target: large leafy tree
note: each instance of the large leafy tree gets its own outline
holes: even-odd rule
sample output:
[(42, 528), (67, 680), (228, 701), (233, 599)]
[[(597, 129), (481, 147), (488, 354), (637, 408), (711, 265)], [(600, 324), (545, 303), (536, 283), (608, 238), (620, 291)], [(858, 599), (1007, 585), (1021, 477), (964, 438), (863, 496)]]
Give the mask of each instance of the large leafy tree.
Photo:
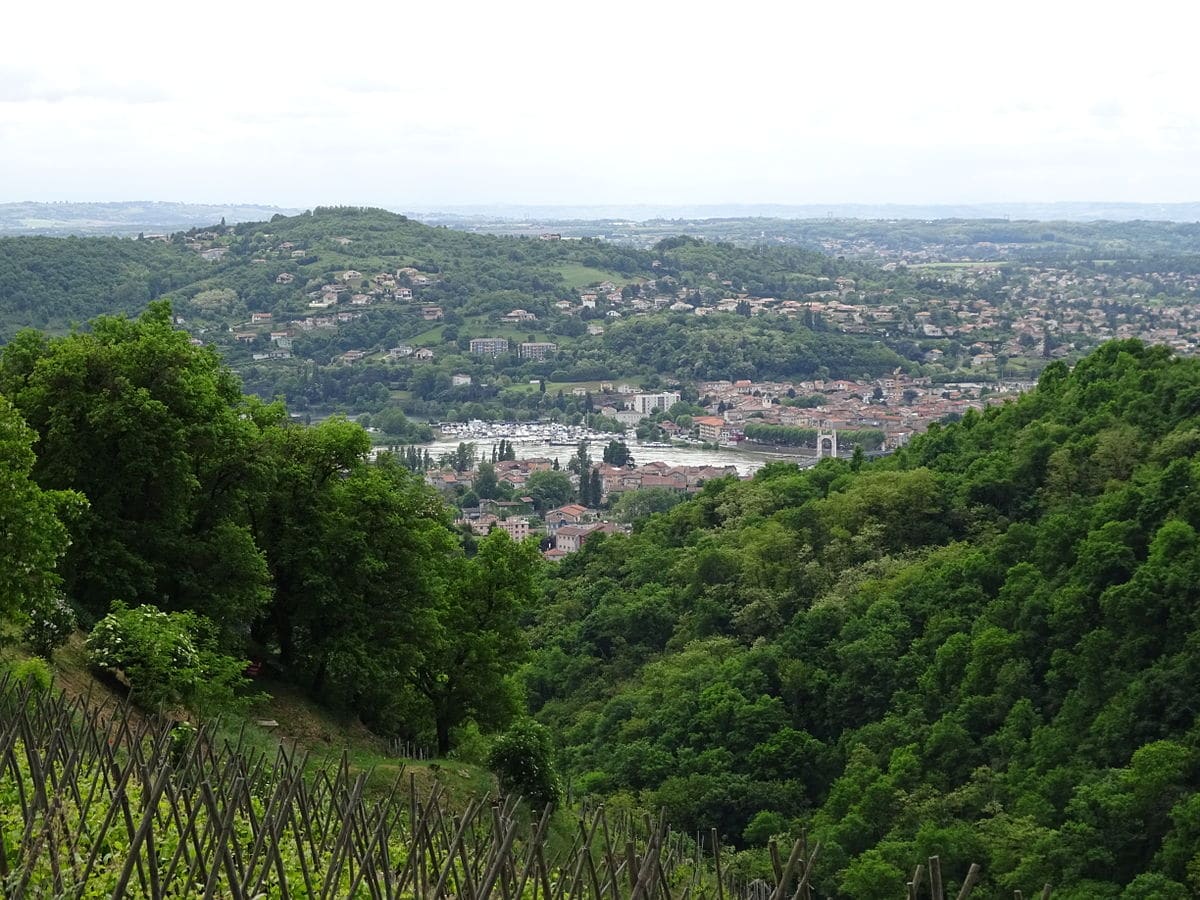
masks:
[(255, 623), (255, 636), (264, 644), (276, 647), (285, 668), (299, 663), (308, 630), (320, 626), (318, 610), (337, 602), (337, 586), (325, 538), (332, 528), (332, 495), (335, 484), (343, 474), (363, 465), (370, 443), (366, 431), (343, 418), (333, 417), (313, 427), (285, 424), (266, 430), (260, 449), (260, 462), (268, 472), (264, 487), (248, 504), (251, 525), (257, 544), (265, 554), (275, 593), (263, 617)]
[(496, 529), (480, 542), (476, 556), (452, 561), (440, 600), (431, 612), (422, 647), (407, 675), (412, 687), (425, 699), (432, 718), (440, 755), (450, 750), (451, 730), (471, 717), (483, 725), (504, 725), (516, 712), (519, 706), (508, 679), (526, 649), (519, 619), (532, 598), (540, 559), (533, 541), (513, 542), (506, 532)]
[(567, 503), (575, 492), (568, 475), (560, 471), (548, 470), (532, 473), (528, 479), (525, 488), (526, 492), (534, 499), (535, 504), (540, 511), (551, 509)]
[(33, 447), (36, 435), (24, 422), (8, 400), (0, 395), (0, 619), (26, 616), (31, 610), (50, 605), (58, 593), (60, 582), (55, 565), (70, 541), (59, 514), (76, 515), (81, 513), (84, 505), (82, 497), (70, 492), (44, 492), (29, 476), (35, 462)]
[(264, 443), (272, 472), (270, 485), (252, 508), (252, 521), (276, 586), (275, 596), (254, 632), (264, 645), (277, 649), (281, 663), (321, 695), (375, 719), (386, 716), (391, 694), (403, 688), (403, 675), (427, 640), (430, 612), (442, 590), (445, 562), (456, 549), (444, 506), (419, 478), (387, 455), (374, 465), (366, 464), (367, 438), (362, 429), (342, 418), (332, 418), (312, 428), (290, 425), (271, 430)]
[(254, 619), (267, 597), (267, 572), (244, 520), (244, 499), (254, 488), (255, 451), (263, 422), (279, 416), (281, 411), (245, 405), (237, 379), (210, 349), (191, 346), (187, 334), (173, 329), (170, 306), (155, 302), (138, 320), (101, 316), (88, 331), (50, 340), (34, 332), (23, 332), (6, 348), (0, 361), (0, 391), (6, 393), (40, 438), (33, 477), (45, 489), (75, 489), (88, 499), (88, 509), (70, 522), (72, 542), (63, 562), (64, 586), (74, 598), (97, 615), (105, 612), (113, 599), (154, 603), (168, 609), (193, 609), (225, 624), (231, 634)]

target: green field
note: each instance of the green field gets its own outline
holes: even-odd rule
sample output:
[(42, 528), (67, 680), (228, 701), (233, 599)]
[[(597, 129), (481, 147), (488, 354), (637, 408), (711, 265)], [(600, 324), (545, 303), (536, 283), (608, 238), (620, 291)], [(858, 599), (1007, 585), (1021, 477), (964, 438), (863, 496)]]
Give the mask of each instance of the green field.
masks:
[(442, 342), (442, 334), (447, 325), (440, 324), (414, 335), (407, 339), (406, 343), (417, 345), (422, 345), (437, 344)]
[(594, 268), (578, 263), (566, 263), (556, 268), (562, 274), (568, 287), (575, 289), (581, 288), (605, 281), (611, 281), (619, 287), (632, 282), (641, 280), (610, 271)]

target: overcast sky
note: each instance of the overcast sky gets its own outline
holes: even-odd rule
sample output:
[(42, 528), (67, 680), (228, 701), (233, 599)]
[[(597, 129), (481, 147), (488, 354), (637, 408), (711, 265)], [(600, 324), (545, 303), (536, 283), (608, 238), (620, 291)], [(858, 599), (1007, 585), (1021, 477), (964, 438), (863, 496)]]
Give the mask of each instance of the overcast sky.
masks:
[(796, 203), (930, 203), (1085, 200), (1164, 202), (1200, 200), (1200, 68), (1196, 62), (1197, 4), (1177, 2), (830, 2), (500, 2), (278, 3), (255, 1), (71, 3), (9, 3), (0, 66), (0, 201), (145, 199), (311, 206), (324, 202), (415, 209), (463, 204)]

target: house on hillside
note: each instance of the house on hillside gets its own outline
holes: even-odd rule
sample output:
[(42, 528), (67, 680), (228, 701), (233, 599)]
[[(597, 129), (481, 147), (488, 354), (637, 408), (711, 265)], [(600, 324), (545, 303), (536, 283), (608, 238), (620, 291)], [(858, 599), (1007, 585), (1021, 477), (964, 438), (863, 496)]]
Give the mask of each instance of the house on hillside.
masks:
[(609, 523), (593, 523), (585, 525), (568, 525), (560, 527), (555, 535), (555, 549), (561, 550), (567, 553), (577, 552), (587, 540), (597, 533), (614, 533), (618, 531), (617, 527)]
[(518, 308), (513, 310), (501, 317), (501, 321), (507, 324), (518, 324), (528, 322), (537, 321), (536, 315), (523, 309)]
[(578, 525), (595, 520), (595, 512), (582, 505), (572, 503), (548, 511), (544, 517), (548, 534), (554, 536), (560, 528), (569, 525)]

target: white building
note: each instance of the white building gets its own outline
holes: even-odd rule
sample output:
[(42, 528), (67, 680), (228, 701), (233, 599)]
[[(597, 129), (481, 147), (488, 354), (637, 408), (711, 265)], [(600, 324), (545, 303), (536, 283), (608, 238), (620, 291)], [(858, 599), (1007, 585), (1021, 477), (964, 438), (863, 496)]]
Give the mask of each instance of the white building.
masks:
[(652, 394), (636, 394), (632, 399), (632, 409), (644, 416), (650, 415), (655, 412), (667, 410), (676, 403), (680, 402), (681, 396), (679, 392), (668, 391)]

